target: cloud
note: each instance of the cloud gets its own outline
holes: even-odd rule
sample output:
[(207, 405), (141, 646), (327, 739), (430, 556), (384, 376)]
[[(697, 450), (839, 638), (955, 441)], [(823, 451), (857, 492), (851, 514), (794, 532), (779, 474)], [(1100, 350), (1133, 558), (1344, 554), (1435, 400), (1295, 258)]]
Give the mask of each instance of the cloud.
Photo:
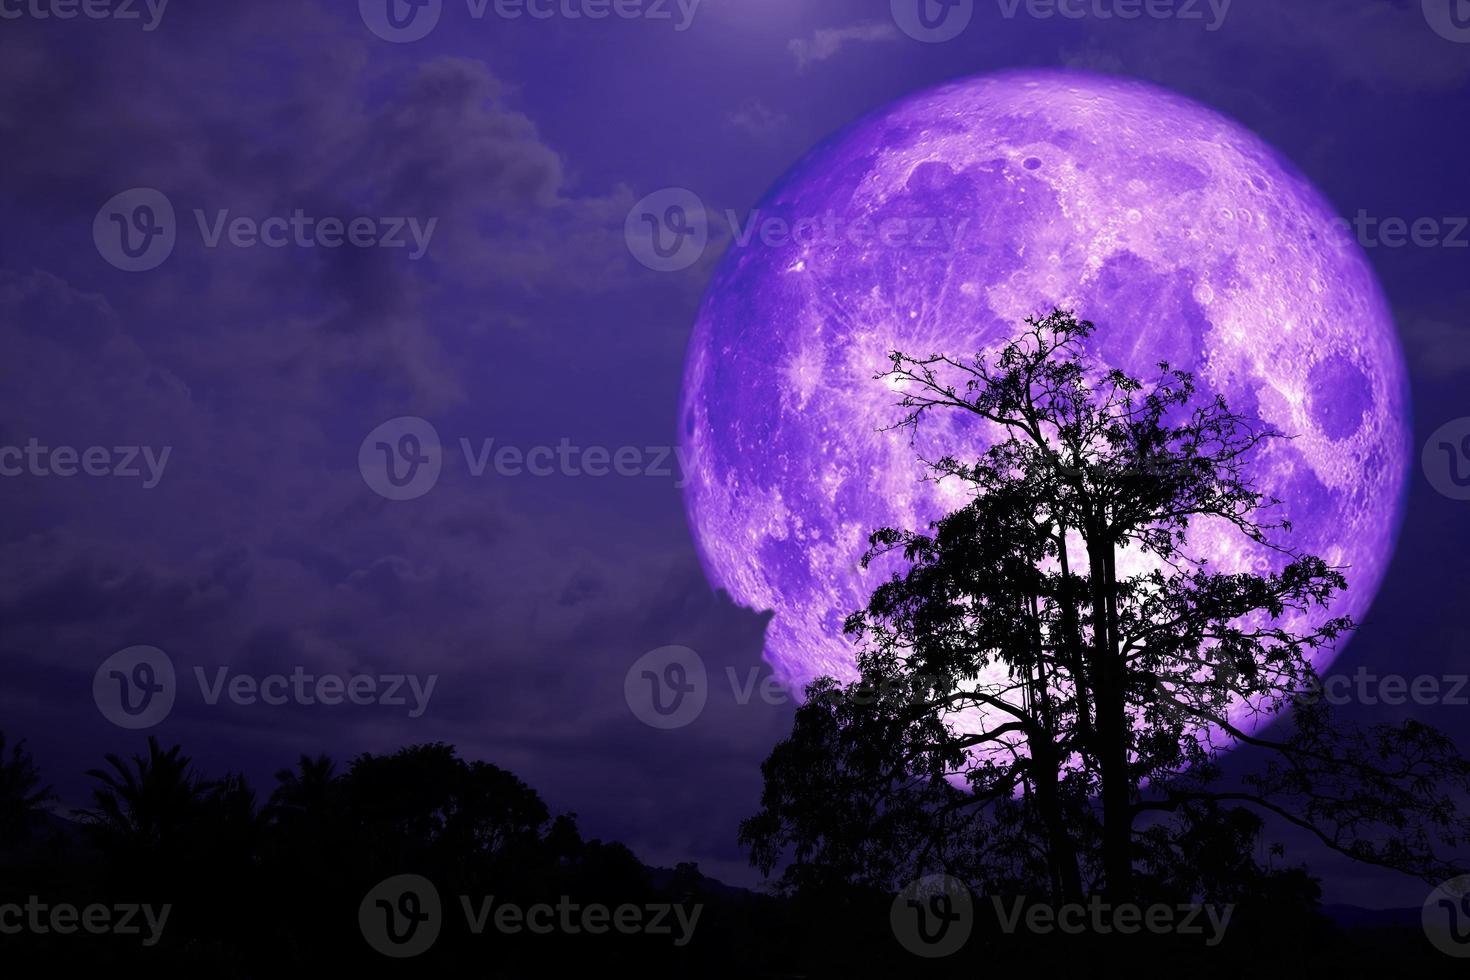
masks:
[[(0, 34), (0, 81), (27, 96), (0, 108), (0, 145), (5, 145), (7, 222), (0, 235), (1, 400), (0, 445), (170, 447), (167, 469), (155, 489), (97, 477), (0, 479), (0, 609), (8, 623), (0, 654), (28, 665), (52, 715), (100, 723), (85, 678), (101, 657), (127, 644), (155, 644), (188, 664), (307, 662), (322, 669), (439, 670), (466, 701), (454, 723), (480, 727), (486, 698), (496, 699), (499, 730), (526, 729), (545, 716), (627, 712), (618, 689), (591, 689), (569, 664), (634, 656), (686, 633), (682, 596), (705, 588), (681, 524), (630, 556), (593, 492), (467, 476), (461, 460), (427, 499), (397, 506), (374, 496), (357, 471), (358, 442), (380, 421), (407, 413), (435, 419), (452, 453), (459, 437), (495, 436), (545, 419), (519, 399), (531, 373), (504, 366), (529, 348), (561, 356), (569, 339), (545, 327), (571, 295), (622, 287), (632, 264), (621, 235), (633, 192), (581, 193), (560, 154), (483, 61), (449, 55), (394, 59), (355, 22), (310, 3), (214, 7), (159, 33), (95, 44), (86, 31), (48, 32), (31, 22)], [(385, 249), (207, 248), (194, 227), (194, 209), (261, 218), (301, 209), (319, 216), (406, 215), (440, 219), (429, 252), (418, 264)], [(102, 261), (91, 241), (92, 218), (103, 201), (129, 186), (159, 187), (180, 216), (179, 246), (163, 266), (144, 274), (122, 275)], [(576, 350), (606, 389), (607, 349), (637, 360), (640, 371), (674, 375), (637, 345), (653, 342), (586, 327)], [(419, 739), (424, 731), (355, 718), (332, 738)], [(311, 715), (286, 719), (283, 734), (334, 732), (335, 719)], [(553, 442), (582, 423), (563, 417), (517, 438)], [(577, 498), (550, 527), (532, 512), (560, 493)], [(522, 316), (528, 327), (520, 335), (484, 337), (495, 318)], [(523, 706), (504, 678), (525, 676), (546, 698)], [(263, 721), (204, 713), (199, 730)], [(670, 436), (615, 432), (613, 438), (652, 443)]]
[(1470, 62), (1464, 46), (1437, 35), (1420, 0), (1326, 0), (1314, 5), (1274, 4), (1251, 13), (1257, 17), (1250, 26), (1265, 39), (1278, 44), (1313, 49), (1330, 62), (1332, 72), (1373, 89), (1394, 88), (1411, 91), (1444, 92), (1456, 90), (1470, 80)]
[(751, 99), (743, 103), (734, 111), (727, 115), (727, 121), (730, 126), (759, 140), (769, 140), (788, 124), (790, 118), (785, 114), (774, 110), (759, 100)]
[(1176, 88), (1195, 78), (1201, 89), (1219, 91), (1231, 79), (1241, 99), (1248, 97), (1288, 118), (1297, 104), (1279, 97), (1279, 90), (1292, 83), (1282, 69), (1301, 70), (1364, 89), (1345, 98), (1377, 97), (1390, 90), (1435, 96), (1455, 92), (1470, 81), (1470, 63), (1465, 47), (1440, 36), (1430, 24), (1420, 0), (1317, 0), (1311, 3), (1232, 4), (1224, 8), (1218, 30), (1207, 29), (1217, 15), (1206, 4), (1199, 4), (1200, 19), (1168, 24), (1169, 44), (1160, 43), (1160, 31), (1141, 28), (1122, 30), (1115, 21), (1092, 19), (1083, 38), (1062, 48), (1058, 59), (1069, 67), (1152, 78)]
[(1470, 372), (1470, 321), (1451, 322), (1434, 316), (1414, 315), (1401, 320), (1401, 331), (1408, 357), (1415, 372), (1431, 380), (1444, 380)]
[(798, 69), (804, 69), (811, 64), (832, 58), (848, 45), (855, 43), (868, 43), (900, 40), (896, 26), (889, 22), (871, 21), (838, 28), (823, 28), (816, 31), (810, 39), (794, 39), (788, 42), (788, 49), (797, 63)]

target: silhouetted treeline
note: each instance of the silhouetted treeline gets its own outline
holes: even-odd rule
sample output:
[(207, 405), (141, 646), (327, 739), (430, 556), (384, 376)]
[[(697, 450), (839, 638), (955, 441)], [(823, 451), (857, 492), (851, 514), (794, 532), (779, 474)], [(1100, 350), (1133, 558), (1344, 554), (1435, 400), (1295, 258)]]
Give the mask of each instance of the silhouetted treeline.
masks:
[[(340, 770), (326, 757), (304, 757), (276, 774), (275, 786), (262, 797), (237, 773), (211, 779), (199, 773), (179, 746), (165, 749), (153, 739), (132, 759), (110, 754), (96, 770), (92, 807), (71, 821), (47, 811), (50, 795), (22, 746), (13, 746), (0, 773), (0, 820), (5, 828), (0, 903), (24, 904), (33, 894), (49, 904), (170, 907), (156, 943), (142, 914), (137, 935), (38, 932), (30, 928), (0, 936), (0, 962), (63, 965), (126, 963), (172, 975), (253, 977), (316, 970), (494, 976), (546, 976), (548, 971), (593, 964), (609, 974), (691, 976), (745, 968), (760, 951), (728, 932), (770, 934), (775, 901), (707, 882), (692, 863), (670, 872), (647, 868), (622, 844), (583, 839), (573, 814), (552, 815), (535, 790), (494, 764), (461, 760), (450, 745), (414, 745), (391, 755), (362, 754)], [(676, 945), (677, 934), (500, 933), (490, 923), (480, 935), (470, 934), (461, 895), (478, 914), (487, 898), (499, 905), (705, 906), (690, 941)], [(442, 930), (430, 950), (398, 962), (370, 948), (358, 918), (365, 895), (386, 878), (414, 874), (434, 883), (442, 908)]]
[[(1062, 968), (1087, 977), (1114, 955), (1132, 959), (1151, 976), (1186, 970), (1193, 976), (1231, 975), (1252, 964), (1306, 975), (1363, 976), (1412, 969), (1422, 976), (1453, 964), (1427, 948), (1413, 924), (1343, 932), (1319, 914), (1297, 880), (1289, 900), (1269, 891), (1242, 897), (1226, 941), (1211, 949), (1185, 936), (1075, 937), (1002, 932), (986, 899), (976, 897), (974, 933), (963, 949), (938, 961), (915, 957), (897, 942), (889, 923), (894, 894), (842, 880), (815, 882), (790, 895), (762, 895), (707, 879), (693, 863), (666, 870), (648, 868), (622, 844), (583, 839), (573, 814), (552, 814), (533, 788), (494, 764), (460, 759), (451, 745), (416, 745), (390, 755), (362, 754), (341, 768), (325, 757), (302, 756), (261, 796), (238, 774), (210, 777), (198, 772), (183, 750), (150, 740), (133, 757), (110, 755), (90, 774), (96, 784), (90, 808), (69, 818), (58, 816), (55, 801), (23, 746), (0, 743), (0, 905), (146, 906), (170, 911), (155, 938), (141, 912), (130, 934), (22, 930), (0, 933), (0, 967), (9, 976), (93, 966), (144, 976), (276, 977), (323, 970), (338, 974), (506, 977), (595, 976), (968, 976), (1006, 964)], [(461, 895), (477, 913), (492, 895), (496, 906), (699, 907), (696, 925), (680, 946), (678, 926), (662, 934), (501, 932), (489, 921), (478, 935), (470, 930)], [(432, 881), (441, 905), (442, 929), (429, 950), (406, 960), (387, 957), (369, 945), (358, 915), (366, 896), (384, 880), (407, 873)]]

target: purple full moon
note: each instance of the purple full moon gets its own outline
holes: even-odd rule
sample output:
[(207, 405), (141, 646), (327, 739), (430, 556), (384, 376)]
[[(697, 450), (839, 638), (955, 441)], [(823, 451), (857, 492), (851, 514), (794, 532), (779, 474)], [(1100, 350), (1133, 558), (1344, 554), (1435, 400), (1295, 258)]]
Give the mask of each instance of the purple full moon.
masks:
[[(1334, 211), (1308, 181), (1252, 132), (1195, 102), (1139, 82), (1049, 70), (978, 77), (927, 90), (869, 115), (812, 151), (787, 174), (742, 227), (707, 291), (689, 344), (680, 434), (688, 460), (686, 504), (708, 578), (744, 607), (772, 611), (764, 653), (779, 681), (797, 690), (818, 676), (855, 677), (855, 650), (841, 624), (897, 566), (858, 567), (870, 532), (884, 526), (918, 529), (966, 501), (959, 488), (926, 483), (916, 454), (974, 456), (996, 433), (965, 418), (925, 425), (914, 446), (906, 433), (880, 430), (897, 419), (897, 391), (874, 376), (886, 371), (888, 351), (964, 356), (995, 349), (1017, 334), (1024, 318), (1062, 307), (1098, 324), (1091, 347), (1105, 364), (1147, 379), (1161, 360), (1194, 373), (1203, 396), (1221, 393), (1235, 410), (1293, 437), (1257, 453), (1249, 471), (1260, 490), (1285, 502), (1276, 512), (1295, 525), (1284, 542), (1346, 568), (1349, 587), (1330, 612), (1287, 618), (1297, 629), (1339, 614), (1361, 619), (1381, 582), (1401, 515), (1409, 436), (1405, 369), (1390, 313), (1366, 258)], [(1187, 547), (1218, 571), (1279, 570), (1283, 560), (1217, 521), (1194, 523)], [(1313, 661), (1320, 672), (1337, 653), (1324, 648)]]

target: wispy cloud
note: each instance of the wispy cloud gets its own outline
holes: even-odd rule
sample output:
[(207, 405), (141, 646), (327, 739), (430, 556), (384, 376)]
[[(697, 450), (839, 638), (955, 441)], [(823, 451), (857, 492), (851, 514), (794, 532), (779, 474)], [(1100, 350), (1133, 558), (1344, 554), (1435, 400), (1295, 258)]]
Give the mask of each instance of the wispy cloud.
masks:
[(732, 127), (758, 139), (764, 140), (770, 138), (788, 122), (788, 117), (757, 100), (748, 100), (728, 115), (727, 120)]
[(1466, 342), (1470, 329), (1463, 320), (1449, 320), (1433, 315), (1412, 315), (1408, 317), (1400, 317), (1401, 335), (1413, 368), (1431, 380), (1442, 381), (1470, 372), (1470, 346)]
[(834, 56), (850, 43), (866, 43), (899, 40), (898, 30), (891, 22), (871, 21), (838, 28), (825, 28), (817, 30), (810, 39), (794, 39), (788, 42), (788, 49), (796, 60), (799, 70), (813, 63), (826, 60)]

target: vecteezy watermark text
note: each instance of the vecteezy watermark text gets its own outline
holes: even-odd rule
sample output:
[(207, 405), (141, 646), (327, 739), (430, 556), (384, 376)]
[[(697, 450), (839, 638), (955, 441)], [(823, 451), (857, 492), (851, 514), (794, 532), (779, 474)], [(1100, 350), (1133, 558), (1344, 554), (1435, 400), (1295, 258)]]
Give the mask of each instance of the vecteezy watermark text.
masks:
[[(501, 443), (493, 436), (474, 440), (461, 437), (457, 443), (467, 473), (476, 479), (492, 475), (508, 478), (578, 478), (635, 477), (673, 480), (676, 487), (683, 488), (688, 470), (682, 446), (581, 446), (564, 437), (557, 443), (525, 447)], [(375, 427), (360, 444), (358, 458), (359, 471), (367, 486), (382, 497), (397, 501), (416, 499), (434, 489), (442, 473), (445, 456), (436, 427), (423, 418), (403, 415)]]
[(126, 903), (109, 904), (93, 903), (82, 906), (70, 903), (49, 903), (32, 894), (23, 905), (16, 903), (0, 904), (0, 935), (17, 935), (24, 933), (39, 935), (71, 935), (80, 931), (94, 935), (142, 936), (141, 945), (152, 948), (160, 940), (172, 909), (172, 904), (165, 904), (156, 909), (150, 904)]
[[(375, 248), (407, 250), (410, 262), (420, 260), (427, 252), (439, 219), (404, 216), (314, 216), (297, 207), (287, 215), (240, 215), (225, 207), (209, 211), (195, 208), (192, 212), (200, 240), (205, 249), (302, 249)], [(114, 196), (98, 211), (93, 224), (93, 239), (100, 255), (110, 264), (127, 272), (154, 270), (171, 256), (180, 231), (173, 206), (167, 196), (153, 188), (133, 188)]]
[(890, 910), (890, 926), (895, 937), (904, 948), (915, 955), (930, 959), (942, 958), (958, 952), (968, 941), (975, 925), (974, 907), (970, 890), (961, 880), (947, 874), (933, 874), (913, 881), (895, 897)]
[(970, 219), (944, 215), (845, 215), (831, 209), (816, 213), (754, 210), (742, 217), (731, 208), (718, 213), (708, 210), (697, 194), (685, 188), (667, 188), (645, 196), (629, 210), (625, 223), (625, 240), (631, 254), (645, 267), (662, 272), (680, 271), (694, 265), (704, 254), (711, 239), (711, 224), (724, 222), (733, 248), (747, 248), (758, 245), (767, 249), (814, 248), (829, 246), (919, 251), (942, 255), (951, 254), (961, 239)]
[(1430, 216), (1411, 218), (1395, 216), (1381, 217), (1372, 215), (1363, 208), (1351, 219), (1340, 217), (1336, 218), (1337, 231), (1346, 238), (1354, 240), (1363, 248), (1382, 248), (1396, 249), (1408, 247), (1461, 249), (1470, 248), (1470, 216)]
[(139, 21), (145, 33), (158, 29), (170, 0), (0, 0), (0, 20), (34, 19), (39, 21), (52, 20), (72, 20), (80, 17), (91, 20)]
[(1421, 465), (1427, 478), (1436, 491), (1450, 499), (1462, 501), (1470, 500), (1470, 417), (1461, 417), (1442, 424), (1426, 441), (1421, 454)]
[[(624, 676), (624, 699), (633, 715), (651, 727), (666, 730), (685, 727), (695, 721), (706, 706), (710, 690), (710, 676), (702, 657), (694, 649), (672, 644), (645, 653), (632, 664)], [(859, 707), (899, 700), (911, 704), (930, 700), (955, 690), (958, 682), (955, 677), (914, 675), (875, 684), (860, 684), (841, 689), (840, 697)], [(773, 707), (793, 703), (794, 695), (766, 668), (759, 666), (746, 668), (743, 678), (735, 666), (726, 666), (723, 673), (734, 702), (741, 707), (756, 701)]]
[(1441, 883), (1426, 899), (1422, 908), (1421, 921), (1425, 932), (1431, 943), (1444, 954), (1457, 958), (1470, 958), (1470, 874)]
[(1130, 903), (1111, 903), (1094, 893), (1085, 903), (1075, 902), (1056, 906), (1043, 902), (1030, 902), (1024, 898), (1015, 898), (1008, 901), (997, 896), (991, 898), (1002, 931), (1010, 935), (1022, 929), (1035, 934), (1061, 933), (1071, 935), (1090, 933), (1099, 935), (1148, 933), (1204, 937), (1206, 947), (1215, 947), (1223, 940), (1234, 910), (1233, 903), (1222, 906), (1195, 903), (1176, 905), (1157, 903), (1146, 907)]
[[(1221, 30), (1228, 16), (1233, 0), (995, 0), (1000, 16), (1008, 22), (1023, 16), (1037, 20), (1060, 18), (1069, 20), (1132, 21), (1145, 19), (1202, 22), (1209, 33)], [(977, 0), (890, 0), (892, 18), (901, 31), (913, 39), (927, 43), (940, 43), (952, 40), (967, 30), (975, 16)]]
[[(1008, 936), (1023, 931), (1040, 935), (1061, 934), (1130, 935), (1143, 932), (1203, 938), (1207, 947), (1213, 948), (1223, 941), (1235, 908), (1233, 904), (1221, 906), (1194, 903), (1174, 905), (1156, 903), (1145, 906), (1132, 903), (1112, 903), (1096, 893), (1085, 900), (1055, 905), (1022, 897), (1005, 898), (994, 895), (990, 899), (1000, 931)], [(971, 891), (963, 881), (947, 874), (932, 874), (913, 881), (895, 897), (890, 910), (890, 924), (897, 941), (915, 955), (933, 959), (952, 955), (966, 944), (975, 926), (976, 914)]]
[[(638, 20), (671, 24), (676, 32), (688, 31), (703, 0), (465, 0), (466, 13), (472, 21), (481, 22), (490, 14), (503, 21), (548, 21), (554, 19), (600, 21), (611, 18), (625, 21)], [(437, 26), (445, 12), (446, 0), (359, 0), (359, 12), (365, 26), (380, 39), (394, 43), (410, 43), (427, 37)]]
[(34, 477), (39, 478), (55, 477), (68, 478), (79, 476), (142, 479), (143, 489), (153, 489), (162, 481), (173, 447), (125, 446), (47, 446), (33, 436), (24, 446), (0, 446), (0, 478)]
[(1470, 6), (1461, 0), (1422, 0), (1423, 15), (1431, 28), (1442, 37), (1456, 43), (1470, 43)]
[(1032, 19), (1046, 20), (1058, 17), (1070, 20), (1112, 20), (1131, 21), (1143, 19), (1160, 20), (1201, 21), (1208, 32), (1218, 31), (1227, 20), (1233, 0), (996, 0), (1005, 20), (1013, 20), (1022, 12)]
[[(341, 674), (309, 671), (299, 664), (286, 673), (277, 672), (261, 676), (220, 666), (210, 671), (196, 664), (191, 671), (203, 703), (212, 707), (224, 700), (241, 707), (260, 705), (278, 707), (287, 705), (335, 707), (346, 705), (406, 709), (408, 717), (416, 719), (424, 715), (438, 680), (438, 674)], [(102, 715), (121, 728), (136, 730), (154, 727), (169, 715), (179, 694), (179, 678), (171, 657), (155, 646), (133, 646), (114, 653), (100, 664), (93, 678), (93, 697)]]
[[(460, 895), (457, 899), (470, 935), (481, 936), (489, 929), (501, 934), (608, 934), (667, 936), (677, 948), (686, 946), (692, 939), (704, 906), (667, 903), (624, 904), (580, 903), (563, 894), (555, 904), (545, 902), (523, 905), (489, 896)], [(419, 875), (406, 874), (387, 878), (367, 892), (359, 906), (358, 920), (363, 937), (375, 951), (392, 958), (410, 958), (431, 949), (441, 930), (445, 918), (442, 899), (432, 881)]]
[(1314, 680), (1307, 685), (1301, 698), (1308, 703), (1319, 700), (1336, 707), (1350, 704), (1399, 706), (1410, 704), (1421, 706), (1439, 705), (1456, 706), (1470, 706), (1470, 675), (1419, 675), (1412, 677), (1396, 674), (1380, 675), (1361, 665), (1352, 676), (1340, 674)]

